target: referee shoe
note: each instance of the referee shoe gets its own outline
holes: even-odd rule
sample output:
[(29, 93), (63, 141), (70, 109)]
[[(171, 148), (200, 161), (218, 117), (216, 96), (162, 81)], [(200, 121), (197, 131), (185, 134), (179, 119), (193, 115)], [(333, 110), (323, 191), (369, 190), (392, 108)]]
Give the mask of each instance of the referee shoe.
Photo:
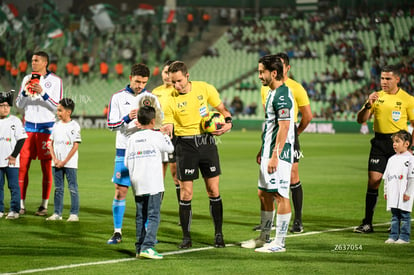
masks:
[(357, 233), (364, 233), (362, 234), (368, 233), (372, 233), (374, 232), (372, 224), (363, 224), (359, 225), (360, 226), (354, 228), (354, 232)]

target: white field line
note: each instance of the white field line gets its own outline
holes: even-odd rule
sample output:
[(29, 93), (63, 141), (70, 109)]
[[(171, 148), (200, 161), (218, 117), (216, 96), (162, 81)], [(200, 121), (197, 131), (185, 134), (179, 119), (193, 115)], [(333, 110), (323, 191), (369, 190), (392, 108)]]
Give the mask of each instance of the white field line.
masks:
[[(0, 275), (4, 275), (25, 274), (43, 272), (60, 270), (67, 269), (76, 268), (86, 266), (100, 265), (107, 264), (113, 264), (130, 261), (136, 260), (136, 258), (127, 258), (123, 259), (111, 260), (94, 262), (66, 265), (46, 268), (32, 269), (20, 271), (13, 273), (1, 273)], [(313, 231), (304, 233), (287, 235), (287, 238), (294, 237), (298, 237), (318, 234), (343, 231), (351, 230), (356, 227), (354, 225), (353, 227), (337, 228), (319, 231)], [(214, 249), (214, 246), (209, 246), (205, 247), (191, 249), (181, 250), (167, 252), (163, 252), (162, 255), (168, 256), (169, 255), (175, 255), (188, 253), (206, 250)], [(375, 224), (372, 226), (383, 226), (391, 224), (389, 223), (383, 223)], [(226, 247), (238, 246), (238, 244), (226, 244)], [(414, 221), (414, 219), (411, 220)]]

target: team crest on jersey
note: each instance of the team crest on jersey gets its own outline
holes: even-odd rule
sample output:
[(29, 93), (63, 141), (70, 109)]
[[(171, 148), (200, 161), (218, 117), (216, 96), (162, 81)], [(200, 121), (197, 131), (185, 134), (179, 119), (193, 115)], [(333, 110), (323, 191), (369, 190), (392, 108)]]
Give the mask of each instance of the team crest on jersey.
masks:
[(201, 100), (199, 101), (203, 100), (203, 96), (201, 95), (200, 94), (197, 98), (199, 99), (197, 100)]
[(11, 129), (14, 131), (16, 126), (15, 125), (11, 125)]
[(48, 81), (48, 82), (45, 83), (45, 86), (46, 88), (50, 88), (52, 85), (52, 83)]
[(186, 100), (185, 102), (181, 102), (177, 104), (177, 107), (180, 108), (184, 108), (187, 104)]
[(151, 106), (151, 101), (149, 99), (145, 99), (143, 102), (143, 105), (146, 106)]
[(392, 113), (392, 117), (393, 121), (397, 121), (399, 120), (401, 116), (401, 112), (399, 111), (393, 111)]

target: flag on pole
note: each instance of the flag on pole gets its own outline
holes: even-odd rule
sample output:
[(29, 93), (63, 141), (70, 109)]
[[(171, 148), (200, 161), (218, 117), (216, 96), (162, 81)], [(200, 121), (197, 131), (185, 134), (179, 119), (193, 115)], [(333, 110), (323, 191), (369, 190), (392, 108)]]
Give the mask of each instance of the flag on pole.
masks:
[(60, 37), (64, 36), (63, 35), (63, 33), (62, 29), (58, 28), (59, 29), (55, 29), (49, 32), (48, 31), (47, 37), (53, 39)]
[(149, 15), (155, 15), (155, 11), (153, 6), (148, 4), (139, 4), (138, 7), (139, 8), (134, 11), (134, 14), (138, 16)]

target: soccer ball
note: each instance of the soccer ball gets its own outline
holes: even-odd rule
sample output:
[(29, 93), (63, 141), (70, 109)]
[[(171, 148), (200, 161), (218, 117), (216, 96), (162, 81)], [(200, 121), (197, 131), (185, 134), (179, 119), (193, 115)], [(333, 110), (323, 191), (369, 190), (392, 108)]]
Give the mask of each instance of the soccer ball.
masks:
[(206, 116), (202, 118), (201, 123), (201, 129), (205, 132), (209, 133), (213, 132), (222, 128), (225, 123), (225, 119), (223, 115), (221, 113), (217, 112), (208, 112), (210, 113)]

